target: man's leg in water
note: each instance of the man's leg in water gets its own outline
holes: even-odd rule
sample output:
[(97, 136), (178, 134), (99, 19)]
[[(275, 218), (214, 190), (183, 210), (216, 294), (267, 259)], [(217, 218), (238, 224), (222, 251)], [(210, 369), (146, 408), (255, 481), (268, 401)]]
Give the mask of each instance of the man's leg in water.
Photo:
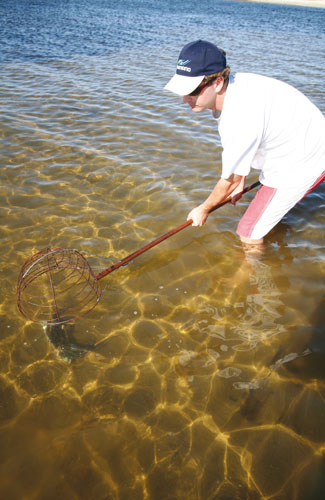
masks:
[(240, 221), (237, 228), (237, 232), (242, 242), (244, 251), (255, 253), (263, 252), (263, 239), (276, 224), (300, 201), (309, 193), (325, 180), (325, 172), (319, 178), (310, 183), (292, 188), (273, 188), (262, 185), (247, 209)]

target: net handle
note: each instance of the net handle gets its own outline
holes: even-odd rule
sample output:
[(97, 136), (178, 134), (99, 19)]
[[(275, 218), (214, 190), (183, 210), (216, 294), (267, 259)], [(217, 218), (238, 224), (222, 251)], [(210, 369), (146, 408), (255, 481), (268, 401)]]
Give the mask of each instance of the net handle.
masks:
[[(132, 253), (118, 262), (112, 265), (95, 276), (95, 280), (99, 280), (121, 267), (158, 244), (172, 236), (185, 228), (189, 226), (193, 223), (192, 219), (187, 221), (154, 240), (136, 251)], [(262, 184), (258, 181), (248, 186), (241, 192), (235, 195), (234, 198), (240, 197), (244, 194), (259, 186)], [(229, 197), (224, 201), (218, 204), (209, 211), (210, 213), (223, 206), (226, 204), (231, 202), (233, 197)]]

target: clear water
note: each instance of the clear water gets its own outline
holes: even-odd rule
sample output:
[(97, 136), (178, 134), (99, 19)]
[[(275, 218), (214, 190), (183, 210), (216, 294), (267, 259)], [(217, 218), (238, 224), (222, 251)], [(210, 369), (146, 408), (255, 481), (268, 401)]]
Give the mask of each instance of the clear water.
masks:
[(206, 197), (220, 175), (220, 142), (210, 114), (196, 115), (162, 88), (173, 73), (180, 48), (187, 42), (202, 37), (226, 49), (231, 69), (257, 72), (280, 78), (299, 88), (325, 113), (324, 82), (325, 10), (231, 1), (123, 1), (9, 1), (0, 3), (1, 123), (0, 249), (2, 257), (0, 299), (0, 497), (8, 499), (201, 499), (314, 499), (324, 498), (324, 267), (324, 185), (295, 207), (269, 236), (265, 254), (260, 260), (245, 257), (235, 234), (236, 225), (253, 194), (248, 194), (235, 206), (226, 206), (214, 213), (203, 228), (187, 228), (111, 275), (98, 307), (64, 332), (75, 344), (88, 346), (102, 341), (97, 350), (74, 357), (49, 338), (49, 332), (40, 325), (28, 322), (19, 313), (16, 303), (16, 281), (21, 266), (30, 255), (47, 246), (79, 249), (99, 271), (185, 221), (188, 211)]

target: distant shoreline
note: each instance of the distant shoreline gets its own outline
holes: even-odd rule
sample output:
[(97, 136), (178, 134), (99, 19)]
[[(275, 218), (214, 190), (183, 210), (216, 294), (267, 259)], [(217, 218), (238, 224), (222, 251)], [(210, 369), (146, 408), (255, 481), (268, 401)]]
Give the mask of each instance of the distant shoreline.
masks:
[(237, 0), (240, 1), (252, 2), (261, 3), (271, 3), (287, 5), (298, 6), (310, 7), (319, 8), (325, 8), (325, 0)]

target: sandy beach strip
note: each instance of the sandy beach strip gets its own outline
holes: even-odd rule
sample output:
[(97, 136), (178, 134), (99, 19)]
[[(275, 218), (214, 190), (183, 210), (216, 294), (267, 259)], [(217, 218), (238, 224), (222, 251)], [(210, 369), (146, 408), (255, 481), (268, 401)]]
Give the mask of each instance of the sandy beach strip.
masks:
[(287, 5), (298, 6), (310, 7), (317, 8), (325, 8), (325, 0), (238, 0), (241, 1), (246, 1), (260, 3), (271, 3)]

